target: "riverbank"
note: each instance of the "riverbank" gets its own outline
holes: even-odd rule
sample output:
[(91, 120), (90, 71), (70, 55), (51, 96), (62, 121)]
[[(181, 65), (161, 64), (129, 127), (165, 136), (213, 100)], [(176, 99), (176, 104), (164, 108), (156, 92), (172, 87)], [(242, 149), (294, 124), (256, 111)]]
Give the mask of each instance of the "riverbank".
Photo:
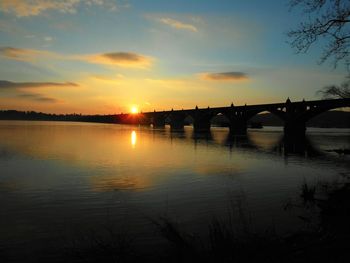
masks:
[(221, 262), (285, 262), (289, 263), (302, 262), (350, 262), (350, 203), (350, 190), (349, 175), (345, 175), (345, 182), (333, 182), (321, 183), (316, 186), (303, 185), (300, 190), (300, 203), (286, 204), (286, 209), (290, 209), (303, 207), (309, 213), (310, 217), (300, 215), (300, 220), (305, 221), (305, 227), (299, 231), (287, 236), (278, 236), (274, 231), (273, 227), (260, 234), (255, 233), (250, 229), (248, 214), (245, 208), (236, 203), (231, 212), (239, 212), (239, 221), (234, 222), (231, 216), (228, 220), (214, 218), (208, 228), (208, 236), (204, 238), (194, 233), (184, 231), (172, 218), (162, 217), (152, 220), (155, 228), (155, 234), (164, 239), (164, 245), (160, 247), (155, 247), (153, 251), (145, 252), (139, 251), (133, 247), (132, 240), (125, 235), (117, 234), (111, 231), (108, 238), (100, 238), (96, 235), (85, 235), (84, 242), (75, 242), (75, 247), (65, 247), (65, 254), (68, 260), (76, 260), (80, 262)]

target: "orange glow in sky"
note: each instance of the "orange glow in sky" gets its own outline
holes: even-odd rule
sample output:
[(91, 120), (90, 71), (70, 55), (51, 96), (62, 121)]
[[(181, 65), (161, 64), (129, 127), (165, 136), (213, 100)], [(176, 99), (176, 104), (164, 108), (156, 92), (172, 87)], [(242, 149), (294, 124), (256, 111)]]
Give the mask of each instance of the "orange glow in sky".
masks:
[[(285, 102), (288, 97), (293, 101), (321, 99), (317, 92), (323, 87), (340, 84), (348, 74), (348, 68), (340, 65), (335, 71), (325, 64), (321, 67), (316, 64), (322, 54), (318, 52), (324, 43), (313, 52), (296, 56), (287, 42), (291, 41), (286, 34), (306, 18), (292, 12), (285, 2), (300, 2), (296, 1), (257, 0), (245, 1), (223, 0), (219, 1), (197, 0), (176, 1), (190, 4), (174, 4), (175, 1), (146, 1), (110, 0), (0, 0), (0, 110), (34, 111), (47, 113), (64, 114), (78, 113), (92, 115), (118, 114), (122, 113), (137, 114), (144, 112), (163, 111), (200, 108), (248, 105)], [(92, 12), (94, 27), (90, 26)], [(271, 16), (272, 11), (280, 16)]]

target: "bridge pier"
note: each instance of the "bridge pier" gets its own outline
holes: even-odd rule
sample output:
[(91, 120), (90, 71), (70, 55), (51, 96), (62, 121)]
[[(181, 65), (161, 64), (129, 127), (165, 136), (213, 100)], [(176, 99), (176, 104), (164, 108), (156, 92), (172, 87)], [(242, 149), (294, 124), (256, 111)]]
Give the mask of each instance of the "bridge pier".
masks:
[(195, 133), (200, 133), (204, 132), (206, 133), (210, 132), (210, 128), (211, 124), (210, 121), (213, 116), (213, 113), (211, 109), (209, 109), (209, 107), (206, 109), (199, 110), (197, 106), (196, 105), (193, 116), (193, 128)]
[(306, 127), (307, 112), (307, 108), (305, 102), (306, 101), (303, 101), (298, 105), (293, 104), (290, 100), (289, 97), (286, 101), (286, 111), (284, 121), (284, 135), (289, 138), (297, 137), (295, 138), (301, 137), (299, 138), (305, 137)]
[(305, 137), (306, 129), (306, 124), (307, 123), (303, 122), (285, 121), (284, 128), (284, 133), (285, 137), (290, 138), (303, 138)]
[(173, 120), (170, 124), (171, 131), (172, 130), (183, 130), (184, 128), (184, 122), (182, 121), (174, 122)]
[(184, 128), (184, 120), (186, 117), (186, 115), (185, 114), (177, 113), (176, 114), (172, 113), (170, 116), (170, 126), (171, 130), (183, 130)]
[(229, 125), (230, 133), (232, 134), (239, 135), (243, 135), (247, 133), (247, 121), (244, 119), (233, 119), (235, 120), (230, 120), (230, 127)]
[(210, 120), (202, 120), (198, 119), (196, 120), (195, 118), (193, 125), (194, 132), (209, 132), (210, 130)]
[(152, 120), (147, 116), (140, 114), (138, 118), (138, 124), (141, 125), (147, 125), (149, 126), (152, 122)]
[(155, 115), (154, 117), (153, 115), (152, 122), (153, 127), (160, 128), (165, 127), (165, 117), (163, 116)]

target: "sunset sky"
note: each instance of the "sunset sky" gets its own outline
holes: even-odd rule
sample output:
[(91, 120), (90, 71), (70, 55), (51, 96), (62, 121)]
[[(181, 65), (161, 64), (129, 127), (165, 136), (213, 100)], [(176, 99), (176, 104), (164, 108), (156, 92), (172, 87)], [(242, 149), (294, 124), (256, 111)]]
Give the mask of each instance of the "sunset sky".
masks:
[(319, 99), (315, 92), (326, 85), (339, 84), (344, 78), (346, 69), (339, 67), (335, 70), (329, 62), (318, 65), (321, 49), (316, 46), (306, 54), (298, 54), (290, 47), (286, 33), (305, 19), (297, 9), (290, 11), (289, 0), (250, 0), (246, 1), (230, 0), (116, 0), (27, 0), (0, 0), (0, 109), (32, 110), (54, 113), (110, 114), (130, 111), (134, 105), (143, 111), (163, 110), (200, 107), (248, 104), (282, 102), (289, 96), (292, 101), (304, 99)]

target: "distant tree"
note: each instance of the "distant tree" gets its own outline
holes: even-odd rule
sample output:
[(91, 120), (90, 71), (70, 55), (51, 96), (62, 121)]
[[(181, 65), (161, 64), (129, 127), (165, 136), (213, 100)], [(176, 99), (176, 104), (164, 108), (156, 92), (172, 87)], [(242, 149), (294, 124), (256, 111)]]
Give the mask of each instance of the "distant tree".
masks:
[(323, 98), (350, 98), (350, 78), (348, 77), (346, 81), (339, 85), (335, 85), (327, 86), (322, 89), (319, 91), (317, 92), (323, 96)]
[[(288, 32), (288, 36), (292, 39), (291, 45), (299, 53), (306, 53), (312, 45), (318, 43), (323, 44), (323, 54), (322, 54), (319, 62), (322, 63), (331, 58), (334, 58), (334, 68), (341, 60), (346, 65), (348, 70), (350, 65), (350, 0), (290, 0), (291, 9), (298, 6), (303, 8), (303, 12), (308, 16), (308, 21), (302, 22), (300, 23), (298, 28)], [(346, 81), (339, 85), (334, 85), (325, 87), (317, 92), (325, 98), (350, 98), (350, 72)]]

